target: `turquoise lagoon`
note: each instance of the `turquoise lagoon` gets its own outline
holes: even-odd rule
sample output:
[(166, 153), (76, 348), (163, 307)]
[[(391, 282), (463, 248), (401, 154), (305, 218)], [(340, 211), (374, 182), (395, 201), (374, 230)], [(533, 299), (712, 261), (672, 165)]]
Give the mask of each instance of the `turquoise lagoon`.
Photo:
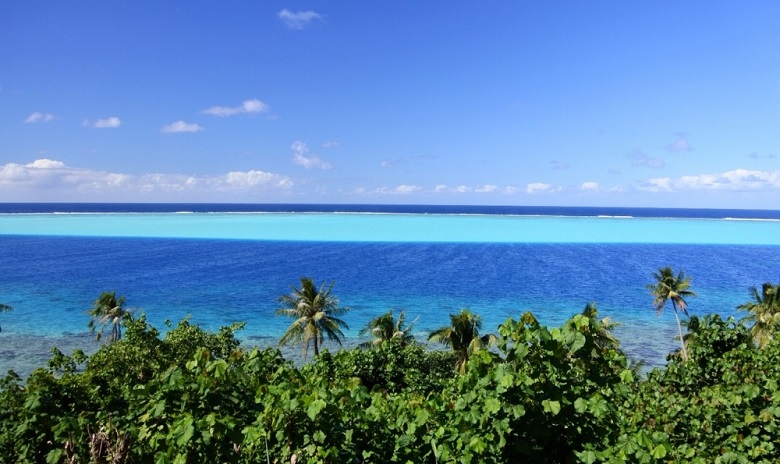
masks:
[(96, 349), (86, 329), (86, 310), (101, 291), (115, 290), (157, 327), (190, 315), (193, 321), (210, 329), (242, 320), (248, 324), (240, 336), (246, 344), (273, 345), (290, 321), (274, 317), (277, 296), (288, 291), (300, 276), (311, 276), (318, 282), (333, 282), (342, 305), (350, 307), (347, 345), (359, 342), (358, 332), (367, 321), (389, 309), (406, 310), (420, 338), (448, 321), (448, 315), (466, 306), (482, 316), (486, 332), (529, 309), (546, 325), (557, 325), (594, 300), (603, 314), (622, 324), (616, 332), (628, 354), (655, 366), (664, 364), (666, 354), (676, 347), (674, 317), (668, 311), (657, 317), (646, 288), (657, 268), (670, 265), (691, 275), (699, 297), (688, 302), (692, 313), (742, 316), (733, 309), (749, 298), (749, 287), (780, 280), (780, 221), (769, 219), (695, 219), (659, 217), (570, 216), (492, 214), (312, 213), (227, 212), (203, 213), (136, 213), (0, 214), (0, 301), (13, 306), (14, 312), (0, 314), (0, 370), (14, 369), (25, 374), (46, 360), (50, 347)]

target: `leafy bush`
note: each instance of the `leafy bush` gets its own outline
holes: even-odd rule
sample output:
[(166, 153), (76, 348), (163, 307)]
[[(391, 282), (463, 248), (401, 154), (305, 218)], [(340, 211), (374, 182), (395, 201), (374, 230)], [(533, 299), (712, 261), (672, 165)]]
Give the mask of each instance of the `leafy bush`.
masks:
[(608, 332), (609, 324), (598, 320), (594, 306), (555, 329), (541, 326), (530, 312), (499, 326), (496, 348), (472, 353), (463, 373), (456, 372), (453, 354), (390, 341), (375, 348), (322, 353), (300, 369), (282, 357), (278, 349), (243, 350), (234, 336), (239, 324), (210, 333), (184, 320), (162, 337), (142, 316), (124, 321), (124, 337), (88, 357), (79, 351), (68, 357), (55, 350), (47, 367), (38, 369), (25, 382), (13, 373), (0, 380), (0, 462), (62, 463), (66, 462), (165, 463), (213, 462), (236, 463), (288, 463), (293, 456), (305, 463), (384, 462), (392, 463), (617, 462), (780, 462), (778, 423), (780, 416), (780, 344), (775, 338), (759, 350), (747, 328), (733, 320), (724, 321), (716, 316), (690, 320), (687, 340), (688, 362), (673, 354), (666, 368), (652, 371), (645, 381), (637, 381), (616, 341)]

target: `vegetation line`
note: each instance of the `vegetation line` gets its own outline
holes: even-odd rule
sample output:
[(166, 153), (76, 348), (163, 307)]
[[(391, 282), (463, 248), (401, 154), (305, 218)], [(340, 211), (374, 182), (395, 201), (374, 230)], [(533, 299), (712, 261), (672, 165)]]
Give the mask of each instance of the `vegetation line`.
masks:
[(243, 323), (208, 332), (184, 319), (164, 335), (147, 323), (144, 313), (133, 314), (114, 292), (102, 293), (88, 313), (96, 337), (110, 330), (110, 334), (91, 357), (77, 351), (68, 356), (55, 349), (49, 362), (24, 380), (11, 371), (0, 382), (0, 462), (39, 463), (178, 463), (201, 462), (242, 463), (508, 463), (513, 462), (574, 463), (621, 462), (780, 463), (780, 343), (777, 336), (780, 323), (780, 285), (767, 284), (751, 290), (752, 300), (738, 307), (748, 314), (743, 320), (688, 316), (691, 278), (662, 267), (647, 288), (659, 313), (670, 300), (678, 322), (681, 350), (669, 354), (666, 368), (651, 370), (644, 379), (622, 351), (608, 318), (601, 319), (593, 302), (557, 328), (544, 328), (530, 312), (502, 323), (494, 333), (483, 333), (479, 316), (466, 310), (450, 315), (451, 325), (431, 332), (429, 340), (447, 345), (449, 351), (430, 351), (413, 339), (403, 311), (395, 318), (392, 310), (370, 321), (360, 332), (371, 339), (357, 348), (332, 353), (322, 347), (327, 340), (340, 344), (346, 324), (341, 318), (347, 311), (333, 295), (333, 283), (317, 287), (309, 277), (279, 299), (279, 315), (294, 319), (279, 343), (314, 349), (313, 359), (298, 368), (277, 349), (243, 349), (235, 336)]

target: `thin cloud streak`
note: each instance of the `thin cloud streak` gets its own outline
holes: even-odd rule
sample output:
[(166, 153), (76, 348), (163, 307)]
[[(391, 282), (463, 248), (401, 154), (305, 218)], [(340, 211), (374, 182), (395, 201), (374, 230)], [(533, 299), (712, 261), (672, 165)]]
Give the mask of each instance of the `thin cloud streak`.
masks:
[(110, 195), (114, 199), (132, 200), (139, 194), (156, 194), (185, 193), (190, 196), (205, 197), (215, 192), (249, 193), (254, 192), (287, 192), (296, 185), (290, 177), (260, 170), (232, 171), (222, 175), (206, 176), (191, 176), (180, 174), (165, 174), (153, 173), (134, 175), (71, 167), (60, 161), (48, 159), (39, 159), (27, 164), (9, 163), (0, 167), (0, 191), (15, 192), (33, 189), (37, 196), (53, 201), (59, 201), (98, 195)]
[(48, 122), (52, 121), (57, 118), (53, 114), (47, 113), (34, 112), (27, 117), (24, 122), (28, 124), (43, 122)]
[(690, 191), (769, 191), (780, 190), (780, 171), (766, 171), (743, 169), (736, 169), (727, 172), (712, 174), (688, 175), (673, 179), (669, 177), (651, 178), (639, 186), (640, 190), (651, 192), (664, 192), (668, 193)]
[(257, 99), (253, 99), (249, 100), (246, 100), (240, 105), (232, 107), (222, 106), (214, 106), (202, 111), (203, 113), (221, 117), (226, 117), (238, 114), (249, 114), (265, 112), (271, 109), (269, 105)]
[(308, 26), (314, 20), (324, 21), (322, 15), (312, 10), (293, 12), (287, 9), (283, 9), (277, 13), (277, 17), (290, 29), (297, 30), (301, 30)]
[(169, 125), (163, 126), (161, 130), (162, 133), (192, 133), (201, 131), (205, 129), (205, 128), (195, 123), (187, 123), (181, 120), (173, 123)]
[(93, 122), (88, 121), (88, 120), (84, 122), (84, 125), (89, 127), (101, 129), (110, 128), (116, 128), (120, 127), (121, 123), (120, 118), (112, 116), (112, 117), (105, 118), (96, 120)]

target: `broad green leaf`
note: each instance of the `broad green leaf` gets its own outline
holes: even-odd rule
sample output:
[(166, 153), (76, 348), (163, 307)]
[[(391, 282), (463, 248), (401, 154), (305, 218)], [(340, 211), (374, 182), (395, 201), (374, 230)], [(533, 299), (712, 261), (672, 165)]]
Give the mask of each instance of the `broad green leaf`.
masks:
[(595, 452), (591, 450), (588, 450), (577, 454), (579, 455), (578, 456), (582, 462), (583, 462), (587, 464), (592, 464), (598, 461), (598, 460), (597, 456)]
[(162, 400), (158, 402), (157, 402), (152, 413), (152, 417), (159, 417), (164, 413), (166, 400)]
[(583, 398), (577, 398), (579, 399), (575, 400), (574, 405), (575, 411), (579, 413), (583, 413), (587, 410), (588, 404), (587, 400)]
[(500, 410), (501, 403), (498, 399), (494, 398), (487, 398), (485, 401), (484, 411), (489, 414), (494, 414)]
[(176, 441), (177, 445), (184, 446), (188, 444), (193, 435), (195, 431), (191, 418), (186, 420), (182, 431), (180, 437)]
[(607, 414), (609, 407), (608, 403), (604, 398), (597, 394), (597, 395), (593, 397), (588, 400), (588, 406), (590, 413), (599, 418)]
[(652, 452), (652, 456), (657, 459), (660, 459), (666, 456), (667, 452), (666, 448), (663, 444), (659, 444), (654, 448)]
[(52, 450), (47, 454), (46, 459), (47, 464), (55, 464), (59, 462), (64, 452), (64, 450), (60, 448), (57, 448)]
[(574, 339), (572, 343), (570, 348), (571, 352), (575, 352), (582, 348), (585, 345), (586, 339), (585, 335), (579, 332), (578, 332), (574, 334)]
[(557, 415), (560, 412), (561, 406), (559, 401), (547, 400), (543, 400), (542, 403), (544, 411), (552, 413), (553, 415)]
[(311, 402), (311, 403), (307, 409), (307, 414), (310, 419), (314, 420), (321, 410), (325, 408), (327, 404), (324, 400), (318, 398)]

